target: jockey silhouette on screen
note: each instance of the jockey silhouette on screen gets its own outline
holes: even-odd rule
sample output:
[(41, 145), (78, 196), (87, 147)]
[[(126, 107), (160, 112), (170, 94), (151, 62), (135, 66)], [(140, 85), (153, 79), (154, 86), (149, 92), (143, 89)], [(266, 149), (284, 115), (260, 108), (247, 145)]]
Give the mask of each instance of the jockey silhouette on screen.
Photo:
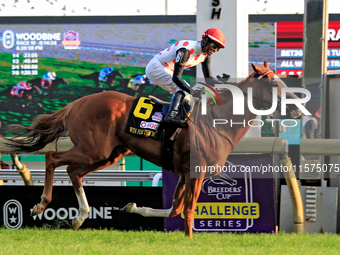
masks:
[(32, 88), (28, 82), (26, 81), (22, 81), (18, 83), (11, 89), (11, 94), (12, 96), (16, 96), (21, 98), (25, 90), (31, 90)]
[(110, 77), (111, 73), (115, 70), (114, 69), (113, 67), (107, 67), (105, 68), (104, 68), (100, 71), (98, 79), (100, 80), (98, 81), (105, 82), (106, 82), (109, 75)]
[(41, 87), (44, 89), (49, 89), (51, 87), (52, 83), (52, 81), (56, 79), (56, 73), (54, 72), (49, 72), (45, 73), (42, 77)]
[(147, 78), (146, 74), (139, 74), (141, 75), (137, 75), (135, 78), (131, 78), (129, 82), (128, 87), (133, 88), (131, 89), (136, 89), (141, 85), (148, 83), (151, 85), (153, 85), (153, 82)]
[(172, 122), (180, 124), (184, 124), (187, 123), (178, 116), (178, 107), (186, 94), (187, 93), (191, 93), (190, 85), (185, 81), (181, 77), (184, 70), (186, 68), (202, 64), (203, 73), (205, 78), (212, 78), (210, 65), (211, 61), (211, 55), (218, 51), (221, 48), (225, 48), (225, 37), (223, 33), (220, 29), (210, 28), (203, 33), (201, 41), (185, 40), (179, 41), (170, 47), (164, 50), (154, 57), (148, 64), (146, 68), (146, 75), (153, 83), (174, 94), (171, 101), (169, 111), (164, 120), (166, 122)]

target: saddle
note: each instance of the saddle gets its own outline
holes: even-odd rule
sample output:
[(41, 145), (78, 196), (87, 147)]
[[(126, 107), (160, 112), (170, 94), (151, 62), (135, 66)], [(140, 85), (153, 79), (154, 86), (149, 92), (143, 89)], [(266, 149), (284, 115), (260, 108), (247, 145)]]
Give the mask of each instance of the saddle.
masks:
[[(179, 117), (187, 121), (193, 109), (194, 105), (194, 101), (191, 95), (188, 94), (184, 99), (182, 103), (179, 107)], [(152, 101), (162, 105), (163, 106), (162, 109), (163, 116), (166, 116), (167, 112), (168, 113), (170, 105), (170, 102), (166, 102), (151, 95), (149, 95), (149, 97)], [(184, 127), (188, 127), (187, 125)]]
[[(169, 110), (170, 102), (165, 102), (153, 96), (141, 97), (136, 99), (130, 112), (125, 132), (139, 136), (148, 137), (162, 141), (162, 167), (168, 170), (173, 170), (172, 162), (173, 154), (173, 144), (183, 128), (188, 128), (188, 122), (183, 126), (179, 126), (177, 123), (163, 122), (163, 120)], [(194, 101), (190, 95), (187, 95), (179, 107), (179, 116), (183, 119), (187, 121), (194, 106)]]

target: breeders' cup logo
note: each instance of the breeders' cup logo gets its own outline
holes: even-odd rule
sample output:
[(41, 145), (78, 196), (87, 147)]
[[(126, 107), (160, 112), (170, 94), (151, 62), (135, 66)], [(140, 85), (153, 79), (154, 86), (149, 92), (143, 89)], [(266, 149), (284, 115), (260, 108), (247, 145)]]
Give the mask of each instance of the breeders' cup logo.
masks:
[(14, 34), (11, 30), (7, 30), (3, 32), (2, 37), (3, 47), (6, 49), (10, 49), (14, 46), (15, 40)]
[[(251, 173), (239, 173), (240, 168), (245, 166), (239, 165), (235, 165), (228, 161), (227, 160), (224, 170), (217, 176), (210, 177), (209, 179), (204, 180), (200, 197), (196, 205), (193, 226), (194, 231), (245, 231), (252, 227), (254, 223), (254, 220), (260, 218), (260, 207), (258, 203), (253, 201), (252, 186)], [(184, 213), (180, 214), (184, 219)]]
[(76, 32), (71, 30), (69, 31), (64, 33), (64, 40), (62, 41), (62, 45), (63, 45), (65, 49), (78, 49), (78, 47), (80, 44), (79, 38), (79, 34)]
[(231, 197), (236, 195), (236, 196), (240, 195), (240, 194), (242, 190), (242, 186), (237, 186), (237, 180), (230, 177), (225, 173), (221, 172), (219, 175), (211, 177), (205, 180), (202, 185), (202, 192), (207, 194), (207, 195), (216, 197), (217, 200), (223, 200), (231, 198)]
[(3, 208), (3, 212), (4, 224), (8, 229), (16, 229), (20, 228), (23, 222), (23, 219), (22, 206), (19, 201), (13, 199), (6, 202)]
[(162, 112), (154, 112), (156, 113), (152, 116), (152, 120), (157, 122), (161, 122), (163, 117), (163, 116)]

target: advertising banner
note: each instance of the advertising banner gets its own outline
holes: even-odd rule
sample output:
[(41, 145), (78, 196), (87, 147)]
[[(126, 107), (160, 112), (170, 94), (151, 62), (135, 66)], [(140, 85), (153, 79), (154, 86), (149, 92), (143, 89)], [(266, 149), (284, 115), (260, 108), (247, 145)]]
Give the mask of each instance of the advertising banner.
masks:
[[(119, 209), (123, 207), (130, 202), (135, 202), (141, 206), (147, 206), (157, 208), (162, 208), (162, 196), (161, 187), (84, 187), (90, 207), (90, 211), (81, 228), (89, 228), (100, 229), (104, 228), (122, 230), (163, 230), (163, 218), (147, 218), (140, 215), (121, 212)], [(35, 204), (39, 202), (43, 189), (42, 187), (26, 186), (0, 186), (0, 225), (10, 229), (16, 229), (24, 227), (34, 227), (71, 228), (73, 220), (78, 213), (78, 204), (76, 196), (72, 187), (66, 186), (56, 186), (53, 190), (53, 200), (43, 212), (37, 216), (31, 217), (30, 214)]]
[[(270, 232), (275, 232), (276, 226), (275, 203), (275, 187), (272, 160), (271, 155), (253, 154), (246, 155), (229, 155), (225, 169), (220, 175), (210, 178), (204, 180), (195, 211), (193, 226), (194, 231), (199, 232)], [(172, 204), (172, 198), (178, 179), (178, 174), (163, 170), (163, 200), (164, 208), (170, 208)], [(184, 230), (184, 213), (173, 218), (165, 218), (165, 229), (168, 231)]]

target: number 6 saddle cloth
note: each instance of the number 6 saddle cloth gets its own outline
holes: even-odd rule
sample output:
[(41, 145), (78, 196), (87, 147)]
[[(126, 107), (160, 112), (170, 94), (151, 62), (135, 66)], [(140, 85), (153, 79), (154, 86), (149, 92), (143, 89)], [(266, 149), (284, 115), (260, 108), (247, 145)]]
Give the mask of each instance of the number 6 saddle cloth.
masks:
[[(170, 103), (162, 101), (150, 95), (149, 98), (145, 97), (141, 97), (136, 99), (130, 112), (126, 128), (126, 132), (132, 134), (145, 137), (150, 137), (158, 140), (162, 139), (160, 130), (161, 131), (170, 126), (175, 129), (180, 128), (185, 128), (189, 125), (179, 127), (177, 124), (162, 122), (169, 108)], [(192, 110), (194, 105), (194, 101), (189, 94), (183, 101), (183, 105), (180, 105), (179, 110), (180, 117), (187, 120)]]

